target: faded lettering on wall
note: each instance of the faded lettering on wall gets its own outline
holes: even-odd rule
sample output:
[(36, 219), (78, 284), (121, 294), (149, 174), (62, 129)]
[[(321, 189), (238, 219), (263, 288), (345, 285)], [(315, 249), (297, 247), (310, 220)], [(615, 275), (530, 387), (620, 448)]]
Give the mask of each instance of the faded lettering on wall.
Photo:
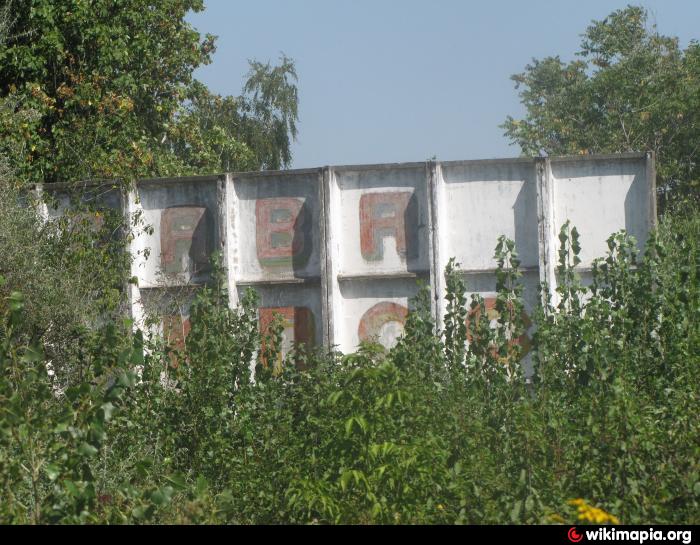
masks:
[(263, 267), (267, 268), (302, 267), (306, 265), (311, 251), (310, 230), (311, 224), (306, 203), (303, 199), (286, 197), (258, 199), (256, 203), (256, 244), (258, 260)]
[[(523, 310), (521, 316), (522, 323), (526, 331), (521, 335), (516, 339), (511, 340), (508, 345), (511, 349), (516, 345), (521, 346), (521, 358), (525, 356), (529, 351), (531, 346), (531, 341), (527, 333), (527, 330), (532, 323), (528, 314)], [(501, 315), (496, 308), (497, 297), (486, 297), (484, 300), (484, 308), (486, 312), (486, 317), (491, 328), (495, 328)], [(468, 312), (466, 323), (468, 330), (472, 320), (479, 321), (481, 314), (481, 307), (475, 307)], [(468, 332), (468, 341), (472, 342), (474, 339), (472, 334)]]
[(291, 306), (287, 307), (268, 307), (259, 309), (259, 319), (260, 331), (264, 334), (269, 333), (269, 328), (277, 314), (282, 318), (283, 332), (283, 348), (290, 348), (294, 344), (302, 344), (310, 345), (314, 344), (315, 329), (314, 324), (314, 319), (312, 311), (306, 307), (300, 307)]
[(417, 200), (413, 192), (374, 192), (362, 194), (359, 205), (361, 254), (363, 258), (369, 261), (378, 261), (384, 259), (383, 250), (383, 237), (394, 237), (397, 253), (401, 259), (414, 258), (418, 255), (417, 235), (418, 225)]
[(396, 344), (396, 342), (402, 333), (404, 324), (408, 314), (408, 310), (405, 306), (392, 302), (385, 301), (376, 304), (366, 311), (360, 320), (358, 331), (358, 336), (361, 341), (366, 341), (375, 340), (384, 346), (389, 348)]
[[(190, 319), (180, 314), (163, 316), (162, 322), (163, 330), (163, 336), (168, 346), (175, 351), (181, 351), (185, 349), (185, 340), (191, 328)], [(178, 364), (176, 355), (172, 352), (170, 356), (172, 366), (177, 368)]]
[(172, 274), (188, 272), (194, 274), (207, 271), (210, 267), (210, 245), (211, 235), (209, 227), (209, 215), (205, 206), (173, 206), (162, 211), (160, 231), (161, 239), (161, 264), (164, 272)]

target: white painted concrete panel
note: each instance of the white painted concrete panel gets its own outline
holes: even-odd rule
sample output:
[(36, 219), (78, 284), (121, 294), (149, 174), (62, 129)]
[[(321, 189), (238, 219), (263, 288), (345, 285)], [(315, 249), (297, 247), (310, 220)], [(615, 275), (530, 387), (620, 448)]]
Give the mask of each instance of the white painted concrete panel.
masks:
[(66, 210), (72, 207), (77, 203), (81, 206), (91, 210), (102, 210), (106, 209), (117, 210), (121, 209), (122, 203), (121, 192), (111, 184), (85, 188), (79, 188), (75, 191), (71, 192), (65, 191), (51, 191), (47, 196), (48, 204), (46, 211), (49, 218), (57, 218), (65, 214)]
[[(135, 264), (140, 287), (154, 287), (173, 284), (200, 283), (208, 280), (210, 268), (207, 263), (212, 253), (219, 245), (217, 232), (218, 212), (216, 180), (180, 181), (176, 179), (161, 183), (150, 182), (138, 185), (140, 202), (137, 206), (142, 209), (144, 223), (153, 229), (152, 235), (142, 231), (134, 242), (132, 252), (142, 251)], [(148, 259), (143, 259), (143, 252), (147, 248), (150, 252)]]
[(273, 285), (237, 286), (239, 302), (243, 297), (246, 289), (252, 289), (257, 292), (260, 300), (259, 307), (259, 324), (263, 329), (272, 318), (274, 314), (280, 314), (284, 321), (283, 345), (285, 355), (294, 341), (307, 343), (314, 346), (320, 346), (324, 340), (322, 336), (324, 320), (321, 297), (321, 289), (320, 284), (293, 285), (285, 284)]
[(321, 235), (320, 220), (321, 204), (319, 198), (319, 174), (295, 175), (283, 175), (264, 177), (241, 177), (234, 180), (233, 216), (235, 253), (233, 259), (235, 277), (240, 280), (275, 280), (293, 278), (321, 277), (320, 260)]
[(568, 218), (580, 234), (582, 266), (589, 266), (594, 258), (604, 256), (608, 249), (606, 241), (612, 233), (624, 229), (636, 238), (642, 250), (649, 232), (649, 190), (647, 184), (645, 162), (637, 160), (619, 160), (607, 159), (598, 161), (590, 159), (586, 161), (552, 161), (552, 170), (555, 205), (555, 224), (557, 233)]
[(162, 335), (171, 346), (183, 347), (183, 343), (190, 329), (190, 310), (196, 294), (195, 288), (187, 286), (172, 288), (157, 288), (141, 289), (137, 303), (142, 314), (138, 326), (144, 330), (152, 333)]
[(335, 174), (338, 191), (338, 209), (330, 211), (331, 221), (334, 225), (335, 244), (340, 248), (340, 274), (357, 274), (387, 272), (429, 271), (428, 246), (428, 213), (425, 166), (414, 168), (385, 168), (363, 170), (339, 169)]
[(335, 318), (338, 322), (340, 336), (335, 340), (340, 350), (347, 353), (354, 351), (362, 340), (378, 342), (388, 348), (392, 347), (402, 332), (405, 315), (409, 308), (409, 301), (417, 292), (417, 283), (415, 278), (397, 278), (395, 279), (357, 279), (342, 281), (339, 287), (341, 298)]
[[(530, 350), (530, 343), (535, 331), (533, 320), (534, 313), (539, 301), (538, 287), (539, 283), (539, 276), (537, 271), (524, 272), (520, 280), (523, 290), (524, 314), (522, 318), (527, 329), (523, 336), (518, 340), (523, 348), (523, 357), (521, 361), (525, 376), (532, 376), (533, 372)], [(484, 299), (487, 315), (492, 323), (492, 328), (497, 326), (498, 315), (495, 309), (495, 300), (497, 296), (495, 275), (492, 273), (463, 274), (466, 285), (467, 309), (470, 309), (472, 295), (479, 295)]]
[(520, 161), (511, 163), (505, 162), (500, 163), (486, 162), (482, 163), (448, 164), (442, 165), (442, 173), (445, 184), (445, 223), (447, 227), (446, 244), (447, 259), (454, 256), (464, 269), (473, 270), (494, 268), (496, 263), (493, 257), (498, 237), (503, 234), (514, 241), (523, 267), (536, 267), (538, 263), (538, 246), (535, 179), (533, 163)]
[[(487, 160), (331, 167), (279, 172), (231, 174), (224, 176), (139, 181), (125, 200), (118, 191), (104, 191), (104, 183), (80, 188), (82, 199), (102, 199), (106, 205), (130, 213), (141, 212), (154, 233), (141, 233), (129, 246), (136, 259), (132, 269), (140, 284), (129, 288), (133, 316), (139, 325), (144, 315), (143, 302), (154, 297), (165, 284), (195, 286), (209, 280), (211, 252), (223, 249), (233, 306), (247, 285), (254, 285), (261, 295), (261, 323), (271, 316), (270, 309), (282, 309), (286, 322), (287, 349), (292, 338), (312, 338), (316, 344), (327, 343), (347, 352), (354, 350), (362, 338), (376, 337), (388, 346), (399, 336), (409, 300), (417, 292), (416, 275), (433, 282), (433, 310), (439, 323), (444, 306), (441, 280), (448, 258), (456, 257), (466, 275), (469, 290), (491, 298), (495, 293), (494, 250), (499, 234), (514, 239), (525, 274), (525, 296), (528, 313), (537, 301), (537, 283), (546, 280), (555, 301), (557, 231), (568, 217), (581, 233), (583, 268), (607, 252), (606, 238), (623, 227), (643, 245), (655, 220), (652, 155), (631, 154), (618, 156)], [(59, 216), (68, 204), (65, 186), (42, 188), (63, 202), (59, 211), (42, 211), (45, 217)]]

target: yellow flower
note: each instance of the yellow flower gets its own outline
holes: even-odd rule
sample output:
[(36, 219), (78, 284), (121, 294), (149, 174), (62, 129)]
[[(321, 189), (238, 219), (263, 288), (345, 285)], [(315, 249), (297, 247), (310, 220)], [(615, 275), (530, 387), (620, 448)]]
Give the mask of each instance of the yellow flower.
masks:
[(601, 509), (588, 504), (585, 500), (578, 498), (567, 501), (569, 504), (577, 507), (578, 520), (598, 524), (620, 524), (619, 518)]

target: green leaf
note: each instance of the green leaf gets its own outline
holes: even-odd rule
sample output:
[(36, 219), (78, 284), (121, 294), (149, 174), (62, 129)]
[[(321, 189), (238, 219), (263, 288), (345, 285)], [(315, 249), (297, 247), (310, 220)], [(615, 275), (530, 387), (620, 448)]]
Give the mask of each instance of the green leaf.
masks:
[(114, 412), (116, 408), (115, 407), (111, 402), (105, 402), (101, 407), (104, 417), (104, 421), (108, 421), (111, 419)]
[(44, 469), (50, 481), (56, 480), (61, 473), (61, 467), (56, 464), (47, 464)]
[[(166, 477), (166, 480), (177, 490), (183, 490), (187, 488), (187, 484), (185, 476), (181, 472), (173, 475)], [(207, 480), (204, 480), (205, 485)]]
[(199, 498), (205, 496), (209, 488), (209, 484), (206, 478), (200, 475), (196, 478), (195, 488), (196, 494)]
[(130, 371), (121, 371), (118, 382), (120, 385), (126, 388), (131, 388), (135, 386), (138, 380), (138, 376), (134, 372)]
[(86, 457), (93, 457), (98, 453), (98, 449), (84, 441), (78, 448), (78, 453)]
[(31, 347), (27, 347), (21, 359), (22, 363), (33, 363), (41, 361), (45, 358), (40, 348), (33, 346), (29, 346)]
[(523, 504), (522, 500), (517, 500), (514, 504), (512, 509), (510, 513), (510, 518), (511, 522), (515, 523), (520, 521), (520, 515), (522, 508)]
[(156, 490), (151, 494), (150, 498), (153, 503), (157, 506), (161, 507), (169, 503), (171, 500), (174, 490), (171, 486), (165, 486)]
[(349, 482), (353, 475), (351, 470), (346, 470), (348, 471), (343, 472), (340, 478), (341, 490), (345, 491)]
[(15, 312), (21, 310), (24, 306), (24, 297), (22, 293), (17, 291), (13, 291), (10, 295), (8, 299), (9, 299), (9, 306), (10, 310)]

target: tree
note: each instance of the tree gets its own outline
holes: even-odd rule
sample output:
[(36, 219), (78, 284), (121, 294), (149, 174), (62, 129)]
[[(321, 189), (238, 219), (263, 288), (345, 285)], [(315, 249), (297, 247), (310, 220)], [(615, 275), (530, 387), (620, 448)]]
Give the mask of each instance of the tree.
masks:
[(684, 50), (679, 47), (678, 38), (660, 35), (654, 25), (649, 25), (645, 8), (629, 6), (612, 13), (601, 21), (593, 21), (582, 36), (581, 48), (576, 60), (566, 63), (557, 56), (536, 60), (526, 66), (525, 71), (512, 77), (526, 111), (525, 118), (519, 120), (509, 116), (503, 126), (507, 137), (529, 155), (556, 155), (627, 152), (652, 150), (656, 153), (659, 190), (676, 196), (697, 196), (700, 185), (700, 44), (694, 41)]
[[(293, 63), (285, 58), (283, 66), (256, 70), (256, 63), (246, 91), (253, 91), (252, 97), (216, 97), (192, 77), (195, 69), (210, 62), (216, 39), (210, 35), (202, 36), (184, 19), (187, 12), (204, 10), (203, 0), (164, 0), (156, 3), (148, 0), (0, 0), (11, 24), (9, 40), (0, 49), (0, 96), (39, 112), (35, 119), (0, 129), (0, 148), (10, 154), (17, 176), (32, 182), (73, 181), (90, 178), (124, 179), (209, 172), (219, 170), (290, 164), (289, 135), (296, 136), (296, 86), (287, 83), (286, 75), (294, 75)], [(203, 119), (207, 109), (198, 107), (203, 99), (216, 105), (216, 115)], [(246, 122), (232, 130), (227, 120), (240, 118)]]
[[(23, 309), (22, 320), (13, 324), (13, 336), (22, 342), (39, 344), (49, 359), (54, 377), (61, 380), (70, 370), (62, 363), (85, 352), (78, 340), (85, 335), (86, 326), (94, 325), (98, 318), (107, 319), (110, 309), (118, 315), (124, 309), (117, 308), (121, 300), (119, 293), (121, 274), (114, 275), (109, 263), (125, 265), (127, 256), (118, 251), (122, 245), (96, 244), (101, 236), (93, 230), (95, 216), (66, 218), (61, 221), (45, 223), (31, 206), (17, 206), (21, 202), (27, 203), (28, 196), (11, 167), (9, 157), (21, 157), (28, 147), (28, 143), (18, 138), (4, 140), (0, 155), (0, 245), (3, 257), (0, 267), (0, 314), (4, 315), (11, 308), (20, 304)], [(0, 125), (6, 134), (21, 134), (21, 129), (39, 119), (40, 112), (27, 106), (18, 95), (0, 97)], [(12, 18), (9, 3), (0, 8), (0, 49), (6, 43)], [(103, 215), (98, 218), (106, 233), (121, 223), (121, 218)], [(72, 370), (78, 373), (83, 370), (74, 365)], [(21, 290), (21, 301), (15, 299)]]
[(184, 158), (185, 162), (210, 171), (214, 165), (225, 171), (267, 169), (281, 169), (291, 164), (291, 140), (296, 137), (296, 129), (298, 97), (296, 85), (297, 77), (293, 61), (282, 54), (279, 65), (251, 61), (248, 79), (244, 87), (244, 94), (239, 97), (224, 97), (210, 92), (203, 84), (196, 82), (191, 86), (188, 103), (177, 127), (171, 135), (172, 147), (178, 157)]

